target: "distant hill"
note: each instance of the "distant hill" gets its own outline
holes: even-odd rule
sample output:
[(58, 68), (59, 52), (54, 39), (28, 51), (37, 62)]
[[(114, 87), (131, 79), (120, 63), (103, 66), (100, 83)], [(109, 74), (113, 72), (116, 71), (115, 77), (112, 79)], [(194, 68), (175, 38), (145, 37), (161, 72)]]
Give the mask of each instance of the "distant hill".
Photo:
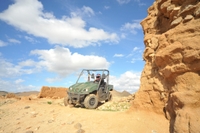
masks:
[[(28, 96), (33, 94), (37, 94), (36, 95), (40, 93), (37, 91), (29, 91), (27, 92), (22, 92), (14, 93), (16, 96)], [(11, 93), (13, 92), (0, 91), (0, 96), (5, 96), (9, 93)]]
[(121, 92), (114, 90), (111, 92), (113, 96), (122, 97), (126, 97), (132, 94), (126, 91)]
[(8, 92), (4, 91), (0, 91), (0, 96), (4, 96), (8, 94)]
[(122, 95), (127, 96), (131, 95), (132, 94), (126, 91), (124, 91), (120, 93), (122, 93)]
[(14, 94), (17, 96), (28, 96), (33, 94), (38, 95), (40, 93), (37, 91), (29, 91), (27, 92), (19, 92)]

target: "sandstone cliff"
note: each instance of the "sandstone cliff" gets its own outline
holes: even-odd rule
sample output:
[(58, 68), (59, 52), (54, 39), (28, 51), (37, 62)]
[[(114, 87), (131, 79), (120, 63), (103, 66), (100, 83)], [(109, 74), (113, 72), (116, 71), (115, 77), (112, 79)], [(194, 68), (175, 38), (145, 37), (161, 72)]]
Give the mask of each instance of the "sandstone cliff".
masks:
[(170, 124), (169, 131), (172, 133), (200, 133), (200, 0), (156, 0), (148, 10), (148, 15), (141, 23), (144, 33), (144, 39), (145, 49), (143, 57), (146, 63), (142, 73), (140, 89), (135, 95), (135, 99), (132, 106), (132, 109), (153, 111), (154, 112), (162, 114), (169, 120)]

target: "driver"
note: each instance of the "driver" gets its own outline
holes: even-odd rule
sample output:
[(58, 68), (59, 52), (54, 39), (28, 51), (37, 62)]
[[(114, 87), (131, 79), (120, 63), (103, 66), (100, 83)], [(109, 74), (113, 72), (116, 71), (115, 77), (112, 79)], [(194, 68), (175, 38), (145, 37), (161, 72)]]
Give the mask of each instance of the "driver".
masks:
[(96, 77), (95, 81), (93, 82), (99, 83), (101, 81), (100, 85), (104, 85), (105, 81), (104, 83), (104, 79), (101, 80), (101, 74), (97, 74)]
[(97, 73), (95, 81), (98, 82), (101, 80), (101, 76), (102, 75), (98, 74)]

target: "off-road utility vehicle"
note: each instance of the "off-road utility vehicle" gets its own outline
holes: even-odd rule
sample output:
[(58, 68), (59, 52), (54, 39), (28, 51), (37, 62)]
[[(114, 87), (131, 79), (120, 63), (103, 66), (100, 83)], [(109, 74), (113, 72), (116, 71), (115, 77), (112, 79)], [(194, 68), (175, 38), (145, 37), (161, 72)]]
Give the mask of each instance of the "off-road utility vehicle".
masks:
[(109, 82), (109, 70), (105, 69), (83, 69), (78, 78), (75, 84), (69, 87), (69, 90), (67, 91), (67, 95), (64, 99), (64, 102), (65, 106), (70, 105), (70, 106), (81, 105), (81, 107), (84, 107), (90, 109), (95, 109), (98, 105), (99, 102), (104, 101), (110, 101), (112, 97), (112, 94), (109, 92), (113, 90), (113, 85), (110, 85)]

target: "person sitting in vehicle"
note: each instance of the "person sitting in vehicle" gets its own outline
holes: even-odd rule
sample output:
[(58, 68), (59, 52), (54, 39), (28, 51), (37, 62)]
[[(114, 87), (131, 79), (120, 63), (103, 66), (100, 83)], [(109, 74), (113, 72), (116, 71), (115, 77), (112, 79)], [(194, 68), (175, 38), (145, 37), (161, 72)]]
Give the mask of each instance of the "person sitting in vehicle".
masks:
[(96, 76), (95, 82), (99, 82), (101, 80), (101, 76), (102, 75), (98, 74)]
[(100, 85), (101, 83), (101, 86), (104, 82), (104, 79), (101, 80), (101, 74), (97, 74), (96, 77), (95, 82), (98, 83), (101, 81)]

